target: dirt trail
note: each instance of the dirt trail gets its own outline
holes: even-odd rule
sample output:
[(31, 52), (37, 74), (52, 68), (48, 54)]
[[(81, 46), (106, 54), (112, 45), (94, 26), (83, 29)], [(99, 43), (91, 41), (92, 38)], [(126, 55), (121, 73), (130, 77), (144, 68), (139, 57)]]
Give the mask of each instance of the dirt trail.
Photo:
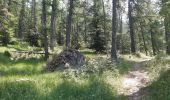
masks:
[(141, 98), (143, 98), (146, 93), (147, 92), (140, 89), (144, 87), (145, 87), (149, 84), (150, 80), (148, 74), (149, 73), (145, 70), (141, 68), (141, 67), (145, 66), (148, 61), (149, 63), (149, 60), (144, 61), (138, 62), (134, 64), (132, 69), (128, 74), (123, 77), (122, 83), (122, 87), (120, 91), (119, 91), (121, 95), (127, 96), (128, 98), (128, 100), (144, 100)]

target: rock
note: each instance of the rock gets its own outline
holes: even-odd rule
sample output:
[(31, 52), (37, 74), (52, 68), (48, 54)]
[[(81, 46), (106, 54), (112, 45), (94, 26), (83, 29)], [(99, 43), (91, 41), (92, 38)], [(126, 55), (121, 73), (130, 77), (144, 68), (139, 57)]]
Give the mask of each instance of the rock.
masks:
[(82, 66), (85, 62), (85, 57), (78, 51), (74, 49), (67, 49), (65, 50), (58, 55), (54, 55), (52, 59), (53, 60), (51, 60), (47, 63), (46, 70), (49, 71), (54, 71), (58, 69), (66, 69), (72, 67), (76, 67), (74, 68)]

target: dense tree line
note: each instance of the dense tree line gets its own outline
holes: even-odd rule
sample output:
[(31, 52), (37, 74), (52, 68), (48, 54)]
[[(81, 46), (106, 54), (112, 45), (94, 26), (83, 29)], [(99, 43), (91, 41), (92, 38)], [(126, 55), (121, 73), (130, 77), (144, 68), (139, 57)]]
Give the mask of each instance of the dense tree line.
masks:
[[(46, 59), (48, 58), (49, 52), (49, 47), (53, 52), (57, 44), (64, 47), (78, 49), (82, 47), (90, 48), (94, 50), (99, 53), (110, 53), (112, 59), (117, 61), (117, 53), (132, 53), (134, 54), (140, 52), (146, 53), (146, 55), (156, 55), (162, 52), (166, 51), (167, 54), (170, 54), (170, 13), (169, 15), (170, 2), (167, 0), (158, 1), (148, 0), (107, 0), (42, 0), (0, 0), (0, 41), (2, 45), (7, 45), (12, 42), (11, 37), (20, 42), (28, 42), (32, 46), (43, 47), (45, 52)], [(107, 3), (112, 1), (112, 4)]]

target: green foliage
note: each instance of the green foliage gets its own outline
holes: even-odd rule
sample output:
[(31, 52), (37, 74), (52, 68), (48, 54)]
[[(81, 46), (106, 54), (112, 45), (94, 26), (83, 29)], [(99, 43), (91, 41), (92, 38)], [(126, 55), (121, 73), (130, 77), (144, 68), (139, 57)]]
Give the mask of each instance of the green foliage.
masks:
[(28, 36), (27, 34), (26, 41), (31, 45), (29, 46), (34, 46), (38, 47), (39, 45), (39, 40), (38, 42), (39, 38), (39, 34), (30, 29)]
[(4, 56), (11, 57), (11, 55), (9, 51), (4, 51)]
[(101, 21), (102, 16), (99, 11), (100, 6), (99, 6), (98, 2), (94, 0), (94, 5), (92, 9), (93, 9), (93, 18), (91, 24), (90, 22), (91, 30), (91, 35), (90, 33), (91, 39), (91, 44), (90, 48), (93, 49), (97, 50), (95, 51), (98, 52), (104, 52), (106, 49), (107, 44), (106, 43), (106, 38), (102, 30), (103, 30), (101, 25), (102, 21), (102, 19)]
[(149, 90), (149, 94), (148, 98), (151, 98), (148, 100), (169, 100), (170, 98), (170, 73), (169, 75), (170, 71), (170, 70), (167, 71), (162, 73), (160, 77), (159, 76), (158, 80), (154, 81), (148, 88)]
[(163, 52), (159, 52), (156, 56), (155, 58), (158, 60), (162, 60), (168, 56)]
[(7, 46), (7, 44), (9, 44), (11, 36), (13, 33), (14, 29), (13, 24), (14, 26), (13, 20), (14, 22), (14, 17), (8, 10), (5, 6), (0, 4), (0, 41), (2, 45)]

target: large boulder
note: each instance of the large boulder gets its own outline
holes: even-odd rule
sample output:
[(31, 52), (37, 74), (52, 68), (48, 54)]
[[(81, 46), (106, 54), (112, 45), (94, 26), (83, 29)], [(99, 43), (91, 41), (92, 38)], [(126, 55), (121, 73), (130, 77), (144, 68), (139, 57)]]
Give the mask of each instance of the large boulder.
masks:
[(52, 60), (51, 60), (47, 63), (46, 70), (49, 71), (54, 71), (58, 69), (65, 69), (69, 67), (72, 67), (76, 68), (82, 66), (85, 62), (85, 57), (78, 51), (74, 49), (67, 49), (65, 50), (60, 53), (61, 54), (55, 55), (53, 56)]

